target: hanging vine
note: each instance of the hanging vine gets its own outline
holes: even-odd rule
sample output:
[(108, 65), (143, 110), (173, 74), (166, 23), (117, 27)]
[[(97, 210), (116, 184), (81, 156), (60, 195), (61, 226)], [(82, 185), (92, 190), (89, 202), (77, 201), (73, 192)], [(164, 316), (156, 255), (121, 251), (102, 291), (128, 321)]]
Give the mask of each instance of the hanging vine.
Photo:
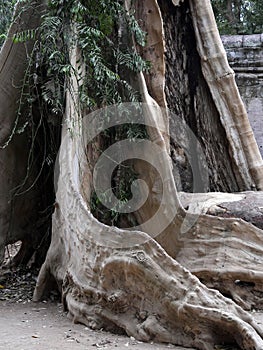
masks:
[[(1, 147), (6, 148), (12, 140), (13, 136), (19, 133), (28, 133), (30, 151), (28, 160), (27, 173), (23, 182), (13, 191), (15, 196), (22, 195), (34, 187), (37, 182), (51, 183), (53, 170), (59, 145), (60, 126), (65, 107), (66, 91), (71, 90), (71, 74), (76, 75), (78, 82), (80, 108), (86, 112), (108, 105), (129, 101), (129, 102), (140, 101), (140, 96), (138, 92), (129, 81), (130, 76), (142, 71), (149, 71), (150, 63), (142, 59), (133, 46), (132, 36), (138, 45), (145, 46), (147, 35), (140, 27), (132, 11), (127, 12), (122, 1), (110, 0), (50, 0), (46, 11), (42, 16), (41, 24), (38, 28), (18, 32), (11, 38), (14, 43), (25, 43), (29, 41), (34, 41), (34, 46), (24, 78), (15, 124), (9, 137)], [(124, 202), (130, 198), (130, 184), (136, 176), (130, 164), (123, 164), (118, 166), (113, 184), (114, 189), (118, 195)], [(124, 137), (139, 137), (146, 132), (142, 126), (132, 124), (121, 127), (117, 130), (110, 130), (108, 139), (109, 145), (116, 137), (120, 139)], [(80, 78), (79, 73), (70, 63), (70, 52), (76, 45), (81, 53), (79, 68), (84, 70), (85, 74)], [(109, 219), (111, 224), (118, 224), (121, 219), (114, 208), (108, 213), (104, 213), (105, 221)], [(100, 217), (101, 206), (94, 193), (91, 208)], [(36, 161), (38, 172), (35, 176), (35, 180), (28, 187), (27, 180)], [(35, 6), (33, 1), (24, 1), (22, 12), (26, 10), (27, 6)], [(130, 42), (125, 42), (128, 36)]]

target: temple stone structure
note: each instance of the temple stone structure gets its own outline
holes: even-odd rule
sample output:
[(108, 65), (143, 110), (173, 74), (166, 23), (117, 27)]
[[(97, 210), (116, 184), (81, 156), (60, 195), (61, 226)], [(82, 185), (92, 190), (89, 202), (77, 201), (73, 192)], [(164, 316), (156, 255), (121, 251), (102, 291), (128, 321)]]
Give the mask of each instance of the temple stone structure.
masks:
[(236, 81), (240, 91), (243, 100), (247, 108), (250, 121), (252, 127), (262, 156), (263, 156), (263, 34), (256, 34), (254, 35), (228, 35), (222, 36), (222, 41), (225, 48), (230, 66), (232, 67), (236, 74)]

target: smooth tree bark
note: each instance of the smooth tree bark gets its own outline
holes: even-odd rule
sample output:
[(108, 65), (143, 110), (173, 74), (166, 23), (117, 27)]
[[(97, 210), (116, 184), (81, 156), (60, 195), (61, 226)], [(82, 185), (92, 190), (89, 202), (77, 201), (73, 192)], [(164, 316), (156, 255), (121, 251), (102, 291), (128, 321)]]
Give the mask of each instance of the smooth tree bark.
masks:
[[(136, 213), (138, 224), (137, 230), (128, 230), (102, 224), (91, 213), (90, 206), (93, 187), (94, 154), (88, 154), (84, 136), (96, 112), (83, 119), (78, 110), (78, 80), (76, 76), (71, 76), (71, 90), (67, 94), (61, 144), (56, 171), (56, 202), (52, 222), (52, 240), (44, 263), (41, 268), (34, 294), (34, 300), (40, 300), (55, 283), (61, 294), (64, 306), (75, 322), (81, 322), (95, 329), (103, 328), (112, 331), (123, 331), (139, 340), (148, 341), (152, 340), (211, 350), (217, 344), (236, 344), (243, 349), (263, 349), (263, 332), (248, 312), (243, 309), (261, 308), (262, 276), (262, 230), (240, 219), (210, 216), (194, 209), (194, 203), (204, 201), (201, 194), (193, 200), (178, 194), (169, 156), (168, 129), (173, 122), (160, 108), (173, 103), (169, 86), (175, 91), (171, 81), (165, 86), (167, 72), (173, 72), (172, 62), (180, 74), (180, 63), (172, 60), (169, 44), (171, 39), (165, 27), (165, 21), (169, 14), (164, 12), (168, 5), (164, 1), (148, 0), (136, 4), (137, 17), (143, 16), (145, 29), (151, 39), (142, 54), (152, 60), (152, 70), (148, 76), (138, 73), (135, 84), (140, 90), (142, 98), (141, 110), (146, 122), (150, 142), (158, 147), (158, 152), (149, 158), (146, 142), (142, 151), (143, 157), (134, 163), (137, 172), (148, 186), (148, 199)], [(219, 176), (222, 188), (226, 186), (244, 190), (262, 187), (262, 161), (231, 71), (229, 69), (216, 27), (209, 1), (192, 0), (180, 5), (180, 1), (169, 2), (175, 30), (179, 31), (178, 22), (187, 17), (191, 35), (195, 31), (200, 67), (194, 91), (190, 91), (186, 107), (179, 109), (184, 97), (175, 95), (174, 108), (182, 113), (182, 124), (190, 110), (192, 119), (197, 111), (196, 132), (203, 127), (205, 118), (198, 122), (202, 109), (199, 105), (207, 101), (211, 109), (203, 108), (206, 118), (214, 118), (220, 134), (219, 139), (226, 141), (227, 147), (221, 147), (231, 174), (228, 184), (227, 171), (222, 170)], [(209, 169), (215, 161), (215, 151), (204, 144)], [(78, 48), (73, 48), (71, 52), (71, 64), (76, 68), (80, 58)], [(191, 83), (187, 74), (183, 74), (177, 83), (190, 89)], [(152, 169), (141, 160), (147, 158), (149, 162), (162, 168), (162, 176)], [(183, 73), (192, 66), (186, 55), (181, 67)], [(187, 33), (187, 26), (182, 26), (183, 34), (176, 36), (180, 44)], [(171, 149), (178, 159), (179, 147), (171, 143)], [(7, 107), (1, 114), (2, 121), (8, 111)], [(149, 220), (157, 211), (159, 216), (153, 220)], [(11, 114), (8, 126), (14, 123)], [(4, 229), (0, 236), (7, 237)], [(141, 186), (142, 196), (146, 186)], [(237, 199), (244, 199), (241, 193)], [(181, 53), (186, 53), (185, 45)]]

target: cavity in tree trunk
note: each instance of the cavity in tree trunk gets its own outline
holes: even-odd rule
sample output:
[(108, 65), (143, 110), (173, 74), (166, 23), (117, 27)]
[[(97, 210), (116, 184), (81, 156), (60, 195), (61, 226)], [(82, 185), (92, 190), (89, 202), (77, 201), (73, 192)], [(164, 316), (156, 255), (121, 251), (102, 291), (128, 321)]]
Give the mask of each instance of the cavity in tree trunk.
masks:
[[(193, 211), (193, 205), (177, 193), (177, 178), (173, 176), (169, 150), (181, 168), (182, 188), (189, 190), (194, 187), (190, 172), (190, 162), (186, 162), (186, 150), (198, 144), (204, 155), (198, 167), (206, 162), (210, 181), (210, 190), (241, 190), (262, 189), (262, 161), (230, 68), (219, 37), (209, 1), (171, 2), (148, 0), (136, 4), (136, 17), (142, 21), (149, 38), (146, 47), (140, 52), (144, 57), (151, 60), (152, 66), (149, 74), (139, 73), (130, 80), (140, 91), (142, 103), (129, 104), (130, 111), (143, 117), (149, 139), (142, 140), (140, 149), (130, 143), (129, 151), (141, 149), (140, 155), (134, 162), (134, 168), (148, 186), (147, 201), (135, 211), (136, 231), (104, 225), (91, 214), (91, 196), (96, 175), (101, 170), (94, 165), (100, 156), (96, 149), (93, 153), (90, 141), (104, 128), (99, 122), (101, 117), (110, 116), (116, 118), (127, 110), (127, 104), (103, 109), (84, 116), (79, 113), (79, 83), (86, 73), (82, 64), (80, 69), (81, 53), (76, 45), (70, 52), (71, 64), (79, 74), (70, 77), (71, 90), (67, 90), (61, 145), (57, 164), (56, 201), (52, 222), (52, 240), (44, 263), (41, 268), (33, 300), (38, 300), (47, 292), (51, 282), (55, 281), (62, 296), (64, 306), (76, 322), (81, 322), (93, 328), (103, 328), (113, 331), (122, 331), (143, 341), (159, 341), (211, 350), (217, 344), (237, 344), (244, 349), (263, 349), (263, 332), (245, 309), (261, 307), (262, 279), (262, 230), (240, 219), (216, 217)], [(188, 123), (195, 135), (194, 141), (186, 139), (184, 145), (172, 141), (169, 148), (169, 127), (173, 125), (174, 118), (178, 118), (176, 125)], [(137, 189), (143, 198), (145, 185), (140, 182)], [(154, 170), (144, 160), (160, 169), (160, 174)], [(161, 110), (167, 104), (173, 113)], [(109, 153), (114, 162), (115, 153)], [(128, 0), (125, 4), (128, 10), (130, 5)], [(204, 283), (213, 288), (208, 290)], [(150, 220), (158, 212), (157, 218)]]

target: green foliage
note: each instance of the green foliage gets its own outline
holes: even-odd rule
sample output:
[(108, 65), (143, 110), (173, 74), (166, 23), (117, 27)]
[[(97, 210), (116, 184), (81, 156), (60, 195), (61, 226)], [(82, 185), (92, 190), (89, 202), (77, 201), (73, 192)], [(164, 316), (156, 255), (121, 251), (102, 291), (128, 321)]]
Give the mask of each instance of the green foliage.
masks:
[(36, 36), (36, 30), (34, 29), (30, 29), (25, 31), (16, 33), (13, 38), (14, 43), (18, 43), (25, 42), (30, 40), (34, 40)]
[[(29, 40), (34, 40), (34, 47), (25, 76), (19, 107), (17, 122), (8, 143), (14, 133), (29, 132), (31, 140), (31, 148), (36, 150), (36, 136), (43, 130), (44, 143), (43, 157), (40, 161), (40, 174), (46, 165), (50, 170), (50, 165), (54, 164), (57, 146), (52, 140), (54, 136), (54, 125), (59, 125), (65, 108), (65, 93), (72, 90), (71, 81), (74, 74), (77, 79), (81, 108), (87, 111), (107, 105), (126, 101), (131, 102), (140, 101), (140, 96), (130, 83), (130, 78), (140, 71), (147, 71), (150, 67), (149, 62), (145, 62), (136, 51), (134, 47), (134, 39), (140, 45), (145, 45), (147, 35), (140, 28), (133, 14), (127, 13), (121, 1), (115, 0), (50, 0), (47, 13), (42, 17), (42, 22), (39, 28), (18, 33), (13, 37), (14, 43), (25, 42)], [(127, 202), (131, 195), (130, 186), (136, 176), (130, 164), (123, 164), (118, 166), (112, 182), (112, 189), (121, 202)], [(122, 225), (123, 221), (133, 221), (133, 218), (119, 213), (119, 207), (105, 211), (94, 192), (92, 196), (91, 207), (94, 212), (101, 220), (110, 224)], [(125, 125), (116, 130), (111, 130), (105, 143), (123, 138), (147, 138), (145, 128), (139, 125)], [(70, 63), (70, 51), (77, 47), (81, 55), (76, 67)], [(22, 124), (19, 120), (21, 110), (29, 115)], [(79, 75), (83, 68), (85, 74)], [(29, 164), (34, 163), (31, 157)], [(38, 116), (34, 116), (36, 109)]]
[[(15, 34), (13, 39), (15, 43), (35, 39), (34, 59), (35, 67), (30, 67), (30, 72), (34, 72), (30, 87), (31, 95), (28, 100), (36, 101), (35, 91), (37, 86), (37, 93), (46, 104), (46, 108), (55, 116), (63, 114), (65, 103), (65, 92), (70, 89), (70, 75), (75, 74), (79, 83), (80, 102), (82, 108), (90, 109), (125, 101), (139, 101), (139, 95), (129, 83), (129, 77), (133, 72), (146, 71), (150, 68), (149, 62), (145, 62), (135, 51), (131, 44), (133, 35), (139, 44), (145, 45), (146, 35), (140, 28), (133, 14), (127, 13), (122, 3), (115, 0), (50, 0), (47, 13), (43, 16), (41, 26), (35, 30), (29, 30)], [(80, 71), (84, 67), (85, 73), (83, 77), (79, 78), (79, 72), (72, 67), (69, 54), (72, 48), (77, 46), (81, 53), (79, 64)], [(128, 32), (128, 41), (124, 47), (122, 43), (123, 37)]]
[[(138, 94), (128, 82), (129, 72), (137, 72), (149, 69), (149, 63), (145, 61), (131, 48), (120, 49), (120, 43), (119, 32), (124, 20), (130, 31), (141, 44), (145, 43), (145, 34), (139, 27), (134, 17), (126, 13), (123, 6), (119, 1), (111, 0), (88, 0), (84, 1), (71, 0), (67, 1), (51, 0), (49, 6), (49, 13), (43, 18), (43, 22), (39, 30), (40, 35), (38, 55), (39, 65), (45, 67), (46, 73), (46, 81), (42, 86), (43, 97), (52, 107), (54, 111), (62, 111), (64, 103), (64, 97), (63, 90), (67, 89), (70, 74), (76, 74), (79, 81), (80, 100), (83, 108), (91, 109), (110, 104), (118, 103), (125, 100), (132, 101), (138, 100)], [(85, 76), (79, 79), (78, 74), (71, 66), (69, 59), (69, 51), (76, 45), (80, 48), (81, 58), (79, 63), (80, 67), (85, 67)], [(121, 76), (123, 71), (127, 71), (126, 76)]]
[[(129, 75), (133, 72), (145, 71), (149, 69), (149, 63), (144, 61), (129, 43), (132, 34), (141, 46), (145, 43), (146, 34), (141, 30), (133, 14), (128, 14), (121, 3), (115, 0), (70, 0), (66, 1), (60, 0), (50, 0), (47, 13), (43, 16), (41, 26), (35, 30), (28, 30), (14, 34), (14, 43), (24, 42), (31, 40), (35, 40), (34, 51), (30, 61), (34, 62), (27, 71), (32, 75), (24, 78), (30, 95), (26, 100), (34, 102), (41, 97), (42, 101), (46, 104), (45, 109), (54, 116), (59, 116), (63, 115), (65, 104), (65, 92), (70, 89), (70, 75), (75, 74), (79, 82), (80, 103), (82, 107), (90, 109), (99, 107), (109, 104), (119, 103), (123, 101), (139, 101), (139, 95), (129, 83)], [(0, 24), (3, 32), (2, 37), (4, 41), (6, 29), (9, 25), (15, 0), (7, 2), (6, 6), (0, 6), (0, 11), (3, 15)], [(80, 68), (86, 67), (84, 77), (79, 78), (78, 73), (72, 66), (70, 62), (70, 50), (77, 46), (80, 50), (82, 56), (79, 63)], [(121, 44), (123, 27), (127, 27), (130, 37), (125, 47)], [(25, 0), (25, 7), (30, 3)]]
[(142, 31), (136, 19), (135, 18), (134, 14), (129, 14), (129, 15), (127, 18), (128, 23), (128, 27), (131, 33), (135, 35), (134, 36), (136, 40), (137, 43), (142, 46), (145, 46), (146, 42), (146, 33)]
[(218, 26), (219, 30), (221, 34), (254, 34), (263, 32), (263, 11), (262, 0), (254, 0), (250, 1), (244, 0), (212, 0), (212, 4)]
[(6, 38), (7, 32), (11, 22), (12, 18), (13, 11), (16, 0), (4, 0), (6, 1), (2, 1), (0, 5), (0, 45), (1, 47), (3, 43)]
[[(131, 190), (132, 186), (138, 186), (134, 182), (138, 177), (134, 169), (132, 160), (127, 160), (122, 163), (117, 165), (112, 174), (111, 181), (111, 188), (103, 193), (99, 193), (100, 198), (102, 197), (106, 203), (111, 204), (112, 192), (119, 200), (117, 204), (112, 204), (111, 208), (106, 208), (100, 200), (97, 193), (93, 191), (91, 196), (90, 203), (91, 211), (96, 218), (107, 225), (114, 225), (118, 227), (128, 227), (136, 225), (136, 220), (133, 214), (122, 213), (123, 206), (131, 199), (133, 194)], [(105, 148), (106, 148), (113, 144), (122, 140), (127, 140), (140, 142), (140, 139), (144, 140), (149, 138), (146, 128), (143, 125), (132, 122), (133, 116), (131, 113), (130, 117), (131, 123), (126, 123), (103, 131), (100, 136), (103, 140)], [(99, 149), (97, 153), (102, 153), (104, 149)]]
[(92, 194), (90, 202), (91, 211), (95, 217), (105, 224), (109, 225), (113, 225), (118, 227), (131, 226), (135, 226), (136, 224), (134, 216), (131, 214), (121, 213), (122, 208), (132, 197), (131, 186), (133, 182), (137, 179), (137, 175), (128, 160), (116, 167), (115, 171), (112, 177), (112, 188), (107, 192), (100, 194), (109, 205), (110, 192), (112, 191), (119, 201), (115, 207), (113, 204), (111, 209), (105, 207), (100, 200), (95, 191)]

